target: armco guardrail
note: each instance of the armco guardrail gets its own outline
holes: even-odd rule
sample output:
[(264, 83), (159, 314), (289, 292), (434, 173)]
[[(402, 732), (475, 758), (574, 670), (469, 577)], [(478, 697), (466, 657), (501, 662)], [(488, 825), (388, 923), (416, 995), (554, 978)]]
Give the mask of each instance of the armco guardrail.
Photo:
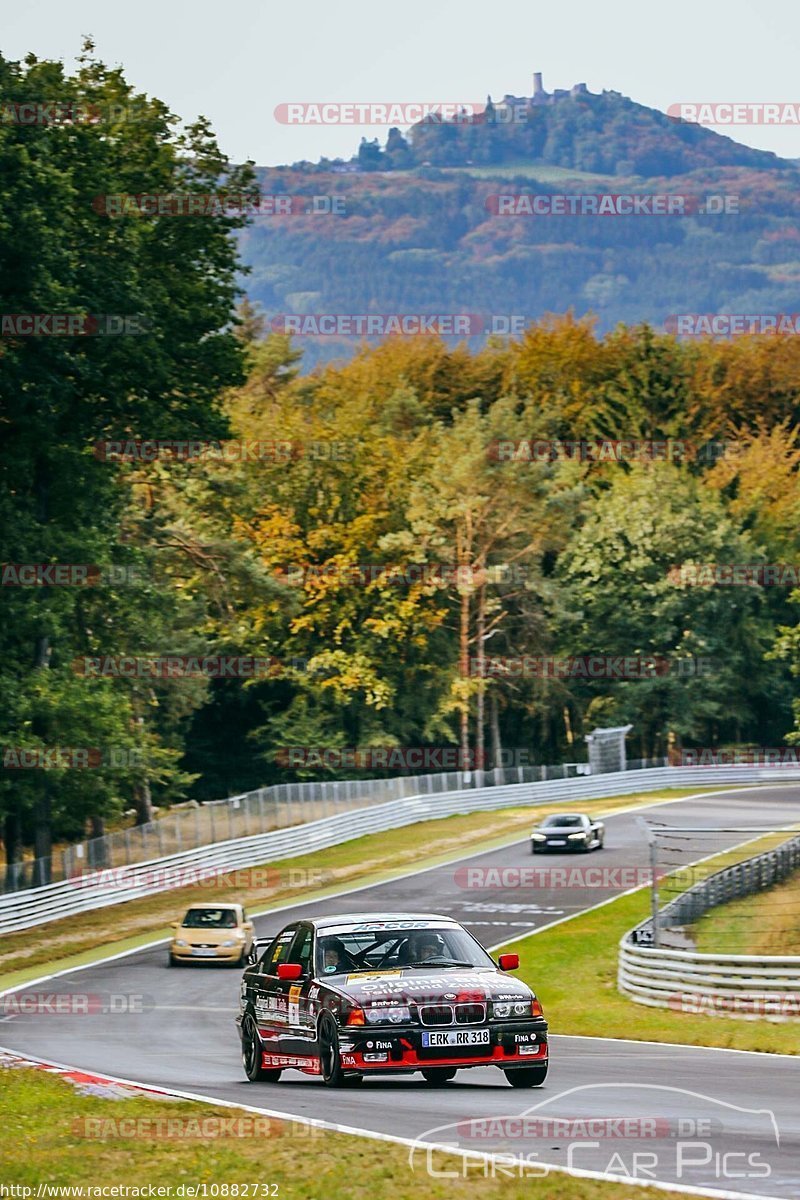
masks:
[[(574, 762), (555, 765), (532, 765), (372, 779), (323, 780), (267, 786), (220, 800), (178, 806), (159, 819), (73, 844), (49, 856), (5, 865), (0, 891), (21, 891), (69, 879), (88, 869), (127, 866), (221, 842), (251, 836), (406, 797), (465, 789), (573, 778), (588, 768), (588, 764)], [(655, 767), (667, 764), (662, 760), (644, 760), (629, 766)]]
[(202, 873), (222, 873), (313, 852), (354, 838), (434, 818), (517, 805), (536, 805), (553, 802), (564, 803), (665, 788), (769, 782), (800, 778), (798, 770), (745, 767), (665, 767), (545, 782), (462, 789), (436, 795), (419, 795), (329, 817), (286, 829), (228, 841), (128, 866), (81, 875), (74, 879), (0, 897), (0, 934), (25, 929), (35, 925), (163, 891), (196, 879)]
[[(645, 944), (653, 939), (652, 917), (627, 933), (619, 944), (618, 989), (638, 1003), (682, 1011), (739, 1017), (800, 1018), (800, 956), (760, 956), (704, 953)], [(800, 869), (800, 837), (794, 837), (775, 848), (717, 872), (692, 887), (665, 906), (658, 916), (658, 930), (689, 925), (714, 907), (773, 886)]]
[(706, 954), (631, 945), (625, 937), (620, 944), (619, 967), (619, 990), (638, 1003), (679, 1011), (731, 1017), (771, 1017), (777, 1019), (800, 1019), (800, 958), (796, 956), (757, 956)]

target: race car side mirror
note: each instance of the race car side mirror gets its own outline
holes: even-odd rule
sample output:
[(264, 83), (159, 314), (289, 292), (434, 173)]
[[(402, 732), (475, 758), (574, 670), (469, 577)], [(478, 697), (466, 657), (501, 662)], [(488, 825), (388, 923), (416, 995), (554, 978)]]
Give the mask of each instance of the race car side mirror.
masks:
[(508, 971), (518, 969), (519, 965), (519, 955), (516, 953), (507, 953), (499, 955), (498, 964), (501, 971)]
[(302, 966), (298, 963), (280, 963), (277, 968), (277, 978), (284, 980), (297, 980), (301, 978), (302, 974)]

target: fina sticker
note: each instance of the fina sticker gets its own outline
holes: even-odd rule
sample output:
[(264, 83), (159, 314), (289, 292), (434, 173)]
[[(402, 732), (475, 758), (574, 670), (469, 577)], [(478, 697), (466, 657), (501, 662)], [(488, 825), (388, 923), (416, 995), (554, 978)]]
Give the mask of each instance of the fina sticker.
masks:
[(347, 975), (346, 983), (357, 983), (365, 980), (380, 979), (402, 976), (402, 970), (386, 970), (388, 971), (365, 972)]

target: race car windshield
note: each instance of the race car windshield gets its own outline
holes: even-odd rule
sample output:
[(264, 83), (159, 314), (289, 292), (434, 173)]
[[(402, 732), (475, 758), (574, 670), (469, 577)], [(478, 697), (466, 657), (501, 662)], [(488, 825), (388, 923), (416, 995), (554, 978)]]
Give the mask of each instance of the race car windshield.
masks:
[(568, 814), (564, 815), (554, 815), (546, 817), (541, 823), (541, 828), (564, 827), (583, 827), (583, 819), (580, 815)]
[(360, 929), (328, 936), (322, 935), (317, 939), (317, 973), (321, 975), (407, 968), (479, 968), (495, 967), (493, 961), (477, 942), (465, 930), (458, 928), (433, 928), (413, 930)]
[(184, 918), (183, 927), (188, 928), (235, 928), (237, 924), (235, 911), (216, 908), (207, 908), (205, 909), (190, 909)]

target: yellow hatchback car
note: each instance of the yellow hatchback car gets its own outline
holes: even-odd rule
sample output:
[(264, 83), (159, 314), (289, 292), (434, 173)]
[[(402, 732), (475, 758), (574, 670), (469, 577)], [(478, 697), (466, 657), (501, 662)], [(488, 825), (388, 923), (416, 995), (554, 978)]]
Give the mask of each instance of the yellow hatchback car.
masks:
[(244, 967), (250, 958), (254, 943), (254, 926), (247, 918), (244, 908), (239, 904), (217, 904), (197, 903), (189, 907), (182, 921), (173, 923), (174, 933), (168, 948), (168, 965), (172, 967), (183, 963), (208, 961)]

